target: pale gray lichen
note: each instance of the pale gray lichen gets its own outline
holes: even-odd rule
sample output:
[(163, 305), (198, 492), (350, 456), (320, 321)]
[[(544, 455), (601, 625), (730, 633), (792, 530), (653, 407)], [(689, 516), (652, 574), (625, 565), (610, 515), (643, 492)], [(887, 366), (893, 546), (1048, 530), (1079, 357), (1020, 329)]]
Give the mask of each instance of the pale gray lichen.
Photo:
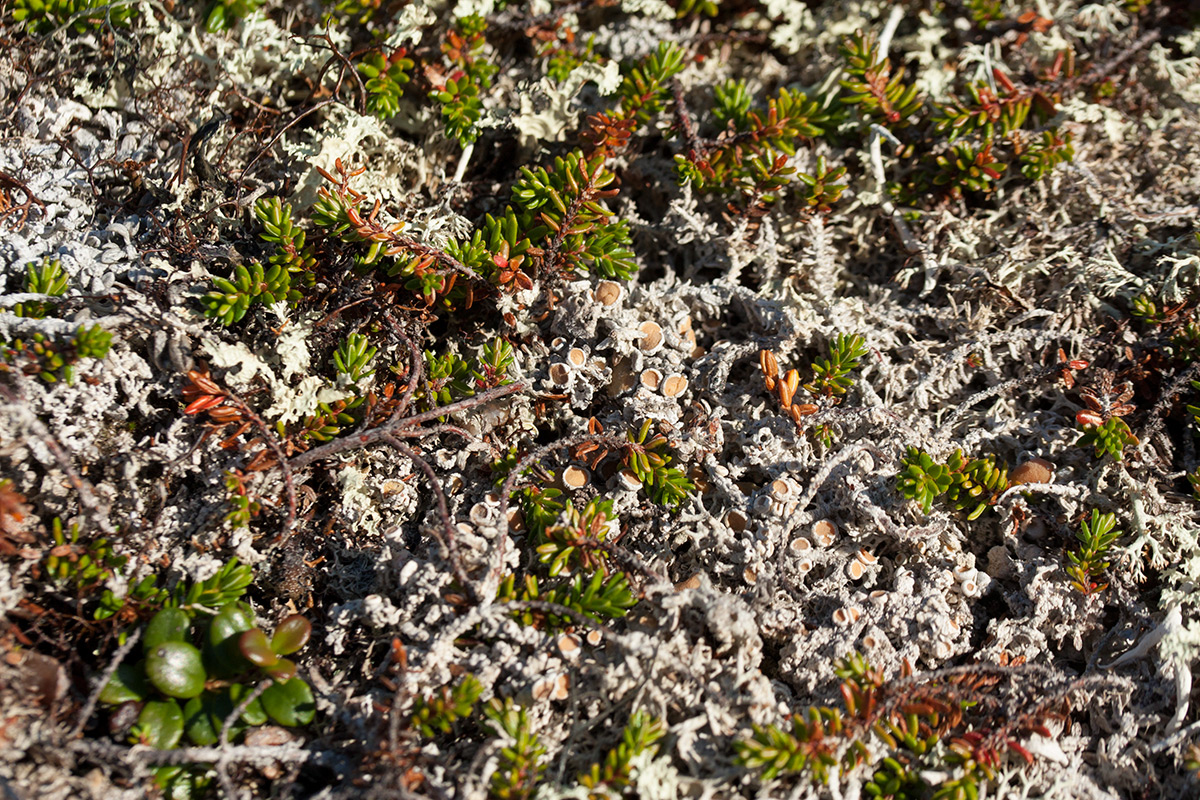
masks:
[[(580, 795), (570, 782), (615, 740), (629, 708), (649, 709), (670, 727), (662, 753), (636, 762), (636, 791), (647, 796), (828, 796), (835, 787), (753, 783), (731, 763), (731, 742), (808, 706), (836, 701), (833, 660), (860, 651), (893, 676), (907, 659), (920, 671), (968, 661), (1028, 662), (1086, 675), (1098, 663), (1134, 680), (1088, 698), (1053, 738), (1027, 742), (1036, 764), (997, 773), (996, 796), (1129, 796), (1146, 774), (1175, 787), (1178, 746), (1150, 753), (1162, 730), (1183, 729), (1194, 716), (1188, 680), (1200, 646), (1194, 599), (1200, 568), (1196, 511), (1165, 464), (1195, 466), (1189, 432), (1141, 393), (1145, 438), (1123, 465), (1099, 465), (1075, 443), (1078, 390), (1030, 377), (1059, 357), (1118, 360), (1150, 381), (1168, 334), (1111, 325), (1142, 292), (1166, 307), (1190, 300), (1199, 274), (1194, 234), (1200, 147), (1195, 118), (1196, 35), (1151, 44), (1127, 80), (1145, 94), (1149, 114), (1086, 92), (1065, 98), (1051, 123), (1075, 135), (1076, 160), (1036, 185), (1005, 181), (983, 205), (948, 200), (917, 213), (886, 211), (900, 161), (879, 152), (880, 181), (868, 147), (805, 143), (787, 163), (811, 171), (819, 154), (851, 169), (845, 199), (826, 216), (797, 215), (787, 204), (751, 225), (723, 220), (706, 194), (676, 183), (670, 158), (621, 155), (618, 212), (631, 225), (642, 272), (610, 307), (597, 302), (597, 278), (568, 279), (497, 298), (490, 309), (513, 319), (410, 325), (420, 347), (472, 356), (498, 334), (513, 342), (520, 393), (452, 416), (462, 432), (419, 443), (444, 490), (462, 564), (473, 577), (528, 565), (536, 542), (507, 517), (488, 464), (502, 450), (586, 431), (591, 419), (616, 437), (648, 418), (670, 433), (672, 452), (702, 487), (672, 516), (599, 471), (571, 499), (611, 498), (625, 547), (650, 568), (631, 615), (569, 659), (550, 632), (521, 624), (487, 595), (475, 606), (451, 575), (440, 515), (425, 474), (390, 449), (348, 450), (293, 479), (301, 501), (292, 547), (321, 564), (309, 592), (253, 599), (271, 612), (312, 599), (322, 642), (312, 666), (321, 717), (313, 741), (352, 742), (364, 756), (383, 753), (382, 722), (469, 670), (491, 695), (519, 698), (549, 754), (547, 797)], [(482, 214), (501, 211), (510, 187), (494, 180), (492, 158), (539, 164), (573, 144), (579, 115), (606, 107), (623, 59), (639, 58), (664, 40), (692, 44), (720, 27), (684, 19), (666, 3), (630, 2), (594, 30), (606, 65), (582, 64), (556, 85), (538, 62), (507, 64), (485, 100), (484, 135), (466, 159), (438, 132), (436, 109), (415, 101), (389, 122), (358, 114), (344, 96), (292, 131), (246, 175), (260, 144), (225, 120), (199, 155), (219, 167), (206, 177), (181, 164), (183, 140), (230, 103), (243, 115), (304, 109), (295, 86), (316, 86), (330, 51), (293, 35), (282, 7), (250, 17), (228, 36), (211, 36), (162, 14), (144, 14), (146, 52), (128, 80), (44, 82), (0, 64), (0, 84), (14, 100), (0, 171), (21, 178), (45, 205), (0, 240), (0, 277), (15, 306), (27, 265), (54, 255), (71, 276), (71, 315), (47, 322), (0, 316), (0, 338), (98, 323), (114, 333), (114, 350), (73, 386), (18, 380), (19, 403), (0, 411), (0, 459), (21, 491), (36, 498), (39, 516), (71, 515), (111, 526), (130, 567), (104, 584), (119, 595), (145, 574), (199, 581), (231, 555), (263, 567), (275, 560), (278, 470), (248, 479), (268, 505), (264, 518), (235, 530), (225, 523), (224, 469), (245, 467), (251, 454), (217, 447), (201, 416), (184, 418), (178, 390), (188, 369), (206, 367), (256, 407), (270, 426), (300, 422), (321, 403), (351, 398), (322, 363), (343, 332), (324, 309), (277, 307), (230, 330), (203, 319), (193, 299), (230, 262), (258, 256), (241, 230), (253, 198), (286, 194), (301, 220), (336, 159), (367, 167), (356, 185), (383, 202), (381, 217), (434, 248), (469, 237)], [(679, 87), (696, 110), (709, 107), (712, 84), (741, 75), (758, 98), (783, 86), (833, 87), (841, 36), (881, 27), (891, 4), (772, 2), (736, 19), (739, 37), (763, 37), (775, 50), (690, 60)], [(894, 479), (909, 444), (944, 459), (957, 448), (1015, 463), (1040, 455), (1060, 465), (1054, 483), (1010, 490), (977, 522), (939, 506), (928, 518), (898, 496)], [(989, 80), (1016, 30), (959, 42), (972, 29), (922, 8), (897, 30), (889, 52), (923, 91), (940, 98), (966, 76)], [(870, 350), (844, 403), (820, 413), (835, 431), (832, 447), (807, 436), (763, 386), (756, 358), (766, 348), (804, 380), (837, 333), (864, 333)], [(1028, 34), (1034, 61), (1044, 67), (1065, 47), (1124, 48), (1136, 35), (1121, 3), (1038, 5), (1055, 25)], [(1129, 534), (1112, 554), (1110, 594), (1082, 598), (1062, 572), (1078, 519), (1095, 507), (1116, 511)], [(423, 744), (431, 790), (482, 798), (500, 746), (471, 734)], [(55, 766), (27, 743), (52, 731), (26, 730), (0, 778), (50, 797), (79, 796), (85, 783), (116, 797), (108, 774)], [(446, 4), (408, 4), (390, 30), (388, 44), (438, 49), (431, 30)], [(0, 562), (0, 613), (12, 615), (35, 585), (32, 560)], [(379, 339), (381, 368), (407, 364), (407, 351), (377, 318), (361, 328)], [(94, 505), (83, 507), (50, 440), (94, 489)], [(410, 669), (391, 690), (392, 663), (393, 641), (405, 646)], [(336, 302), (353, 303), (366, 288), (348, 268)], [(548, 699), (545, 681), (567, 677), (569, 698)], [(96, 39), (62, 40), (74, 64)], [(335, 24), (328, 43), (348, 53), (354, 40)], [(557, 451), (543, 465), (558, 473), (578, 456)], [(852, 774), (837, 791), (861, 794), (866, 775)], [(837, 526), (828, 544), (815, 541), (816, 522)], [(456, 13), (493, 11), (493, 3), (458, 3)], [(139, 162), (140, 195), (120, 170)], [(686, 388), (668, 395), (660, 380), (685, 377)], [(658, 324), (663, 340), (649, 346), (644, 324)], [(120, 295), (115, 311), (86, 295)], [(1151, 576), (1162, 582), (1158, 597), (1141, 591)], [(663, 115), (651, 136), (675, 135)], [(570, 364), (560, 385), (552, 365)]]

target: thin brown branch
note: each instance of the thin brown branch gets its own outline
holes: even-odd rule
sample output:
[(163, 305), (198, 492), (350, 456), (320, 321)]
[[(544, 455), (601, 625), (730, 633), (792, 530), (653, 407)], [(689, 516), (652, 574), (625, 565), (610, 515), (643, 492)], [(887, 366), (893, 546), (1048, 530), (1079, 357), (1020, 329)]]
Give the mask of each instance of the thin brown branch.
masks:
[(287, 511), (282, 532), (276, 544), (283, 544), (289, 539), (296, 519), (298, 503), (293, 474), (293, 469), (281, 444), (262, 418), (243, 400), (227, 388), (224, 392), (227, 400), (237, 407), (242, 415), (250, 420), (260, 431), (265, 445), (270, 449), (278, 462), (282, 473), (287, 499)]
[[(38, 198), (26, 184), (8, 173), (0, 170), (0, 220), (5, 220), (12, 215), (19, 215), (17, 222), (12, 226), (15, 231), (23, 228), (34, 203), (45, 212), (46, 206), (45, 202)], [(26, 198), (21, 202), (17, 203), (11, 194), (12, 189), (22, 192)]]
[(290, 466), (293, 472), (313, 463), (347, 451), (361, 449), (384, 441), (386, 437), (435, 419), (479, 406), (489, 402), (522, 391), (527, 387), (524, 383), (518, 382), (494, 388), (468, 398), (409, 417), (402, 418), (363, 432), (339, 438), (291, 459)]
[(1143, 49), (1162, 37), (1162, 31), (1158, 29), (1152, 29), (1140, 37), (1116, 56), (1104, 63), (1099, 65), (1076, 77), (1064, 81), (1061, 85), (1062, 90), (1071, 91), (1100, 82)]
[(390, 312), (386, 312), (386, 316), (397, 335), (408, 346), (410, 361), (408, 383), (395, 411), (389, 422), (396, 423), (409, 408), (419, 383), (424, 378), (425, 372), (424, 360), (414, 341), (406, 334)]
[(19, 396), (0, 383), (0, 396), (4, 397), (13, 408), (21, 407), (26, 416), (25, 422), (36, 436), (43, 442), (65, 474), (78, 495), (80, 503), (100, 530), (111, 537), (118, 533), (109, 518), (110, 509), (97, 498), (92, 484), (83, 478), (73, 466), (64, 449), (50, 430), (33, 411), (19, 401)]
[(106, 668), (100, 675), (94, 685), (80, 713), (75, 726), (70, 733), (70, 738), (75, 739), (81, 735), (88, 721), (95, 710), (99, 697), (123, 661), (134, 648), (141, 638), (142, 628), (139, 627), (129, 634), (125, 642), (117, 649)]
[(279, 142), (289, 129), (308, 116), (337, 101), (336, 91), (333, 96), (319, 102), (313, 106), (300, 113), (285, 125), (254, 157), (241, 171), (237, 180), (237, 192), (236, 203), (240, 205), (242, 191), (244, 186), (245, 178), (251, 168)]
[(454, 523), (450, 516), (445, 495), (438, 478), (431, 465), (407, 445), (395, 436), (389, 434), (384, 436), (384, 441), (410, 460), (425, 476), (434, 492), (440, 523), (443, 530), (442, 535), (438, 537), (442, 546), (446, 551), (447, 556), (456, 579), (463, 588), (471, 594), (476, 603), (482, 602), (478, 590), (467, 574), (458, 551)]

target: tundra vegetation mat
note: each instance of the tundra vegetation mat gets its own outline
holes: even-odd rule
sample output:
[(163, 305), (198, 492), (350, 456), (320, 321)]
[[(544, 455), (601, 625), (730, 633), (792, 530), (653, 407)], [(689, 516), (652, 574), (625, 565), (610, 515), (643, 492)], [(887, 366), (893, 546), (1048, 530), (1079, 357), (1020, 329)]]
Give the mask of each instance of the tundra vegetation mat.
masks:
[(1200, 793), (1200, 730), (1191, 681), (1200, 646), (1200, 452), (1200, 7), (1194, 2), (599, 0), (537, 2), (0, 0), (0, 793), (6, 798), (907, 798), (1184, 798)]

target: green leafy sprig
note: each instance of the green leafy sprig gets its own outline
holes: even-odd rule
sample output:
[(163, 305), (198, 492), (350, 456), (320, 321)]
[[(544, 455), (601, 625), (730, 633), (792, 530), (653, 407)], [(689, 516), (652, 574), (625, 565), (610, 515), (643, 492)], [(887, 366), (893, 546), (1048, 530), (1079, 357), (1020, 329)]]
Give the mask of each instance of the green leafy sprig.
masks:
[(1034, 181), (1040, 180), (1053, 171), (1058, 165), (1072, 162), (1074, 155), (1071, 133), (1067, 132), (1060, 135), (1058, 129), (1053, 128), (1043, 132), (1039, 139), (1031, 143), (1020, 156), (1020, 171), (1025, 178)]
[(865, 121), (878, 121), (894, 127), (904, 126), (908, 118), (921, 109), (922, 103), (916, 84), (906, 86), (903, 82), (904, 68), (897, 68), (893, 74), (891, 61), (879, 49), (875, 34), (859, 32), (844, 39), (840, 48), (846, 76), (839, 84), (850, 93), (840, 99), (842, 103), (856, 105)]
[(573, 70), (585, 63), (601, 63), (601, 58), (594, 52), (596, 35), (590, 35), (585, 45), (580, 47), (573, 31), (560, 29), (558, 40), (548, 42), (539, 49), (538, 57), (546, 60), (546, 72), (548, 77), (557, 82), (564, 82)]
[(643, 711), (635, 711), (630, 717), (623, 731), (621, 742), (607, 754), (603, 763), (593, 764), (589, 772), (579, 776), (579, 783), (589, 790), (589, 800), (602, 800), (614, 795), (619, 795), (627, 788), (632, 787), (633, 771), (633, 761), (647, 751), (653, 756), (658, 750), (657, 742), (666, 734), (665, 724)]
[(285, 266), (275, 263), (265, 270), (262, 264), (256, 261), (247, 265), (236, 265), (231, 279), (215, 277), (212, 290), (203, 297), (206, 316), (217, 319), (224, 326), (232, 325), (243, 318), (253, 303), (268, 305), (283, 301), (298, 302), (302, 296), (299, 291), (291, 288), (290, 274)]
[(800, 200), (810, 212), (829, 213), (847, 187), (847, 184), (836, 182), (845, 179), (847, 168), (843, 166), (828, 167), (824, 155), (817, 158), (816, 168), (812, 174), (798, 172), (796, 177), (804, 185), (799, 194)]
[(864, 337), (858, 334), (838, 334), (829, 346), (829, 352), (826, 358), (812, 363), (813, 380), (803, 386), (814, 397), (827, 398), (844, 394), (854, 384), (850, 374), (861, 366), (861, 362), (868, 352)]
[[(782, 167), (788, 157), (795, 155), (797, 139), (820, 136), (829, 117), (817, 101), (809, 99), (804, 92), (781, 89), (778, 95), (768, 99), (765, 111), (750, 110), (750, 101), (743, 82), (728, 81), (717, 89), (716, 116), (733, 129), (720, 138), (697, 143), (697, 148), (675, 158), (682, 182), (692, 181), (706, 190), (748, 181), (764, 187), (760, 191), (770, 191), (761, 176), (768, 171), (775, 175), (776, 188), (784, 184), (779, 181), (795, 173), (794, 169)], [(767, 168), (779, 164), (772, 171)]]
[(910, 446), (902, 461), (904, 468), (898, 477), (897, 489), (903, 496), (920, 504), (924, 515), (931, 513), (934, 501), (948, 490), (952, 480), (950, 471), (945, 465), (937, 463), (926, 451)]
[(294, 224), (291, 205), (276, 197), (257, 200), (254, 213), (262, 226), (260, 237), (263, 241), (277, 245), (276, 252), (269, 257), (269, 265), (282, 267), (293, 276), (300, 275), (306, 285), (312, 285), (315, 281), (314, 269), (317, 257), (306, 243), (306, 233)]
[(1113, 416), (1101, 423), (1081, 423), (1083, 434), (1077, 442), (1079, 447), (1092, 447), (1096, 458), (1101, 458), (1106, 454), (1118, 461), (1123, 460), (1125, 448), (1137, 445), (1139, 440), (1124, 420), (1117, 416)]
[(240, 599), (253, 579), (253, 571), (249, 565), (241, 564), (235, 556), (223, 564), (214, 575), (206, 579), (192, 583), (184, 590), (175, 595), (175, 606), (191, 613), (210, 613), (215, 609), (219, 609), (236, 602)]
[(38, 331), (27, 339), (19, 339), (7, 344), (0, 344), (0, 371), (17, 370), (27, 375), (35, 375), (48, 384), (61, 380), (72, 386), (76, 377), (75, 366), (81, 359), (90, 358), (101, 359), (107, 356), (113, 335), (98, 325), (81, 325), (73, 336), (52, 338)]
[(479, 130), (477, 126), (482, 114), (482, 100), (481, 93), (489, 89), (498, 67), (481, 58), (486, 42), (483, 34), (486, 27), (486, 20), (477, 14), (457, 19), (455, 27), (448, 32), (442, 46), (442, 51), (450, 63), (452, 71), (442, 87), (431, 92), (430, 97), (441, 105), (446, 135), (458, 142), (464, 149), (478, 138)]
[(474, 231), (470, 239), (462, 241), (451, 240), (447, 245), (446, 252), (464, 264), (487, 278), (493, 285), (511, 291), (532, 289), (532, 282), (522, 267), (534, 252), (528, 235), (524, 232), (528, 217), (517, 218), (512, 207), (508, 207), (499, 218), (486, 213), (483, 227)]
[(947, 490), (947, 502), (957, 510), (967, 512), (967, 520), (974, 520), (984, 513), (1009, 486), (1007, 467), (1003, 465), (998, 466), (992, 456), (969, 460), (965, 458), (961, 450), (956, 450), (947, 463), (951, 476), (951, 483)]
[(539, 561), (549, 565), (549, 575), (554, 577), (566, 571), (573, 572), (577, 570), (607, 572), (608, 553), (605, 546), (611, 536), (619, 530), (613, 511), (613, 501), (593, 498), (582, 509), (578, 508), (569, 500), (554, 524), (544, 526), (541, 536), (544, 541), (537, 549)]
[(128, 2), (112, 3), (108, 0), (13, 0), (12, 17), (16, 23), (25, 23), (26, 30), (35, 35), (47, 34), (67, 23), (74, 32), (80, 34), (109, 25), (116, 27), (128, 27), (132, 19), (138, 13), (138, 6)]
[[(516, 574), (510, 573), (500, 583), (497, 594), (497, 602), (530, 601), (557, 604), (600, 622), (622, 617), (638, 602), (629, 585), (627, 575), (621, 571), (607, 575), (597, 570), (588, 580), (581, 573), (550, 590), (543, 591), (536, 576), (528, 575), (519, 585)], [(556, 630), (575, 622), (571, 617), (530, 609), (514, 611), (514, 617), (526, 625)]]
[(366, 111), (386, 121), (398, 113), (405, 86), (411, 81), (410, 73), (414, 67), (413, 59), (407, 57), (407, 49), (399, 48), (386, 56), (379, 50), (368, 52), (356, 68), (366, 80), (364, 86), (367, 96)]
[(512, 188), (513, 201), (525, 212), (520, 224), (530, 241), (539, 243), (538, 248), (528, 248), (531, 253), (542, 257), (542, 268), (547, 271), (558, 271), (568, 275), (578, 272), (596, 274), (609, 278), (629, 279), (637, 270), (630, 248), (631, 239), (626, 223), (616, 219), (603, 201), (616, 195), (615, 174), (605, 167), (605, 158), (598, 156), (587, 161), (581, 151), (575, 151), (564, 157), (557, 157), (552, 169), (522, 167), (521, 178)]
[(954, 96), (948, 104), (938, 105), (932, 119), (935, 133), (949, 133), (951, 142), (971, 134), (979, 134), (986, 140), (1010, 136), (1025, 123), (1033, 107), (1033, 97), (1031, 93), (1022, 91), (997, 68), (992, 71), (1001, 88), (999, 93), (990, 85), (984, 82), (972, 82), (966, 86), (971, 101), (964, 103)]
[(738, 764), (759, 772), (765, 781), (784, 774), (808, 771), (815, 782), (826, 783), (832, 771), (835, 775), (839, 761), (836, 755), (836, 741), (832, 736), (842, 731), (841, 715), (832, 708), (809, 708), (808, 715), (793, 715), (790, 732), (775, 725), (759, 726), (754, 724), (751, 738), (734, 742)]
[(934, 185), (943, 187), (952, 197), (961, 197), (964, 190), (987, 194), (993, 190), (995, 182), (1001, 178), (1008, 165), (997, 160), (993, 155), (993, 142), (987, 142), (978, 148), (968, 144), (956, 144), (946, 153), (935, 157), (936, 170), (933, 177)]
[(379, 348), (370, 345), (369, 339), (364, 335), (357, 333), (351, 333), (338, 345), (333, 354), (333, 359), (338, 377), (339, 384), (356, 384), (368, 377), (373, 371), (372, 363)]
[(998, 463), (991, 455), (969, 460), (961, 450), (956, 450), (945, 464), (936, 461), (926, 452), (910, 446), (902, 461), (905, 467), (897, 477), (897, 489), (905, 497), (920, 503), (924, 514), (929, 514), (936, 499), (945, 494), (947, 503), (955, 510), (966, 512), (968, 521), (976, 519), (992, 506), (1009, 486), (1007, 466)]
[(655, 51), (627, 72), (618, 90), (621, 117), (636, 120), (639, 125), (643, 125), (664, 109), (665, 103), (671, 92), (670, 81), (684, 69), (686, 62), (686, 53), (679, 45), (669, 42), (661, 42)]
[(532, 796), (546, 764), (541, 762), (547, 751), (533, 732), (525, 708), (515, 705), (510, 698), (492, 698), (484, 709), (485, 717), (491, 721), (493, 735), (506, 737), (509, 743), (500, 751), (500, 763), (489, 784), (489, 796), (495, 800), (527, 800)]
[(1067, 553), (1072, 563), (1065, 569), (1074, 586), (1084, 594), (1093, 594), (1107, 589), (1107, 584), (1098, 583), (1098, 578), (1110, 567), (1110, 562), (1105, 559), (1112, 546), (1123, 533), (1116, 528), (1116, 516), (1111, 513), (1102, 513), (1093, 508), (1090, 522), (1085, 519), (1081, 523), (1077, 538), (1081, 546), (1078, 550)]
[(225, 520), (237, 528), (247, 527), (252, 519), (262, 512), (262, 506), (260, 502), (251, 496), (245, 483), (244, 476), (239, 470), (227, 470), (224, 475), (224, 484), (227, 491), (227, 501), (230, 509), (225, 516)]
[(78, 524), (72, 523), (68, 532), (64, 532), (62, 520), (56, 517), (52, 522), (51, 531), (53, 545), (44, 563), (47, 575), (53, 580), (63, 584), (70, 584), (77, 592), (86, 593), (106, 581), (126, 565), (129, 558), (115, 554), (111, 541), (103, 537), (84, 542), (80, 542), (80, 528)]
[(469, 716), (484, 690), (483, 686), (474, 675), (465, 674), (454, 687), (444, 686), (433, 694), (416, 699), (410, 725), (426, 737), (432, 737), (439, 733), (450, 733), (455, 722)]
[[(26, 266), (25, 292), (47, 295), (53, 297), (61, 297), (67, 292), (69, 277), (59, 260), (47, 257), (38, 265), (31, 263)], [(36, 319), (46, 318), (55, 308), (55, 303), (47, 301), (28, 301), (15, 304), (12, 312), (17, 316)]]
[(637, 431), (627, 431), (627, 444), (624, 450), (624, 464), (641, 482), (654, 502), (678, 509), (695, 488), (682, 470), (670, 466), (673, 457), (667, 452), (667, 438), (659, 432), (650, 437), (651, 420), (646, 420)]

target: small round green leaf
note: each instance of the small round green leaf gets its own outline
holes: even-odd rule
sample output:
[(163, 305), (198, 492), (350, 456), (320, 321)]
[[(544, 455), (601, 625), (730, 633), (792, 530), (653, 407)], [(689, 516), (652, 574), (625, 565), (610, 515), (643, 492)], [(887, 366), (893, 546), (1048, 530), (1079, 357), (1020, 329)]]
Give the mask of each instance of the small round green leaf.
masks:
[[(220, 732), (225, 721), (235, 709), (227, 691), (212, 692), (207, 691), (198, 697), (190, 699), (184, 708), (185, 732), (193, 743), (200, 746), (210, 746), (219, 740)], [(231, 727), (230, 740), (244, 731), (245, 725), (236, 720)]]
[(127, 702), (144, 700), (151, 689), (145, 677), (144, 667), (142, 663), (134, 664), (122, 663), (99, 695), (100, 703), (107, 705), (117, 705)]
[(210, 625), (208, 635), (209, 643), (214, 646), (221, 646), (231, 638), (256, 626), (253, 612), (248, 605), (241, 603), (234, 603), (225, 606), (214, 616)]
[(162, 797), (166, 800), (199, 800), (207, 795), (207, 788), (210, 782), (203, 774), (194, 768), (190, 769), (178, 766), (163, 766), (154, 770), (154, 781), (162, 791)]
[(178, 703), (172, 699), (166, 700), (153, 700), (146, 703), (139, 715), (135, 730), (139, 742), (146, 744), (157, 749), (170, 749), (176, 747), (182, 737), (184, 726), (184, 717)]
[(211, 699), (210, 692), (190, 699), (183, 708), (185, 733), (190, 741), (196, 746), (210, 746), (216, 743), (218, 738), (210, 711)]
[[(260, 697), (249, 703), (241, 716), (241, 720), (252, 727), (267, 723), (267, 716)], [(251, 693), (252, 689), (242, 684), (233, 683), (229, 687), (229, 696), (232, 707), (237, 707), (247, 695)]]
[(186, 699), (201, 694), (207, 677), (199, 650), (187, 642), (167, 642), (161, 644), (147, 655), (145, 670), (150, 682), (160, 691), (168, 696)]
[(279, 655), (289, 655), (298, 651), (304, 647), (310, 638), (312, 630), (312, 625), (306, 618), (300, 615), (291, 615), (283, 620), (276, 628), (272, 637), (270, 645), (272, 651)]
[(243, 603), (234, 603), (224, 607), (214, 616), (208, 631), (208, 645), (205, 653), (206, 661), (219, 677), (230, 677), (246, 670), (248, 665), (238, 650), (238, 637), (244, 632), (253, 628), (255, 623), (254, 615), (249, 606)]
[(310, 688), (306, 682), (298, 678), (293, 678), (285, 682), (275, 683), (262, 694), (262, 704), (270, 718), (286, 728), (309, 724), (315, 716), (315, 701)]
[(180, 609), (172, 608), (167, 608), (160, 611), (152, 618), (147, 626), (143, 639), (143, 649), (147, 654), (160, 645), (167, 642), (188, 642), (191, 621), (187, 614)]

